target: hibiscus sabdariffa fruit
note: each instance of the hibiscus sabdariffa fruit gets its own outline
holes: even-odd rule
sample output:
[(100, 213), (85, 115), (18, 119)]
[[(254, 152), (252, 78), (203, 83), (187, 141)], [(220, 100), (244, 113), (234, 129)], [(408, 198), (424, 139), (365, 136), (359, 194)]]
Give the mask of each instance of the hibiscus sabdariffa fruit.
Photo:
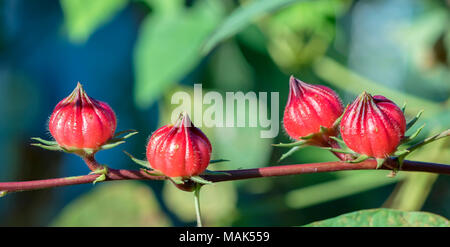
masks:
[(51, 134), (59, 146), (69, 151), (77, 153), (82, 155), (95, 153), (97, 151), (112, 138), (115, 132), (117, 123), (116, 115), (112, 109), (107, 103), (93, 99), (87, 95), (79, 82), (76, 87), (70, 95), (57, 104), (49, 120), (49, 129)]
[(372, 96), (364, 91), (348, 108), (341, 119), (340, 130), (342, 138), (346, 145), (352, 150), (360, 154), (379, 159), (384, 159), (390, 156), (397, 148), (405, 134), (406, 126), (406, 122), (405, 117), (402, 111), (395, 103), (383, 96), (378, 95)]
[(320, 146), (328, 146), (328, 137), (337, 135), (337, 126), (334, 125), (336, 121), (342, 114), (344, 109), (341, 101), (337, 94), (331, 89), (325, 86), (319, 85), (313, 85), (303, 82), (292, 76), (290, 78), (290, 88), (288, 100), (285, 109), (283, 119), (283, 124), (287, 134), (293, 139), (298, 140), (312, 135), (317, 134), (313, 139), (310, 139), (308, 144)]
[(169, 177), (175, 177), (188, 178), (199, 175), (204, 172), (209, 164), (212, 150), (211, 144), (206, 136), (201, 130), (194, 126), (187, 114), (183, 113), (174, 125), (166, 125), (160, 128), (153, 133), (148, 143), (146, 153), (148, 161), (151, 167)]

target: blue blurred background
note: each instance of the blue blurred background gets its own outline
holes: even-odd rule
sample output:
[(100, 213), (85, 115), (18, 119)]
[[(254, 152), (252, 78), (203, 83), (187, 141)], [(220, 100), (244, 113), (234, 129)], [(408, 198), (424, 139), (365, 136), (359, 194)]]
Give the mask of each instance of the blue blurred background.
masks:
[[(51, 138), (47, 126), (48, 119), (55, 105), (70, 93), (79, 81), (91, 97), (109, 103), (118, 117), (118, 130), (135, 129), (140, 133), (117, 148), (97, 153), (98, 161), (114, 168), (137, 169), (121, 150), (126, 150), (139, 158), (145, 158), (145, 147), (148, 136), (159, 126), (169, 121), (171, 112), (170, 96), (176, 91), (192, 92), (193, 83), (202, 83), (203, 91), (232, 92), (280, 92), (280, 119), (287, 99), (288, 78), (292, 74), (304, 81), (326, 85), (336, 90), (347, 104), (364, 90), (374, 94), (383, 94), (400, 105), (407, 103), (407, 119), (424, 109), (425, 113), (417, 125), (427, 124), (419, 139), (448, 128), (450, 124), (449, 98), (450, 94), (449, 50), (450, 46), (450, 9), (448, 1), (403, 0), (397, 1), (380, 0), (360, 1), (338, 0), (296, 1), (272, 1), (285, 4), (262, 11), (241, 11), (270, 1), (172, 0), (71, 0), (49, 1), (1, 0), (0, 9), (0, 181), (20, 181), (87, 174), (89, 170), (76, 155), (48, 151), (30, 146), (30, 137)], [(207, 226), (290, 226), (301, 225), (361, 209), (382, 207), (406, 210), (422, 210), (450, 217), (450, 178), (442, 175), (401, 172), (396, 178), (387, 178), (387, 171), (350, 171), (221, 183), (205, 187), (202, 197), (202, 206)], [(10, 194), (0, 199), (0, 226), (175, 226), (194, 225), (192, 194), (176, 190), (173, 185), (163, 182), (120, 182), (89, 184)], [(259, 139), (260, 128), (202, 128), (213, 144), (213, 158), (231, 159), (230, 163), (214, 165), (216, 169), (250, 168), (274, 165), (285, 149), (271, 147), (271, 143), (289, 141), (282, 130), (275, 139)], [(442, 140), (426, 147), (408, 158), (448, 164), (450, 159), (448, 140)], [(288, 164), (337, 160), (333, 155), (313, 148), (305, 148), (281, 163)], [(240, 11), (242, 16), (227, 26), (227, 21)]]

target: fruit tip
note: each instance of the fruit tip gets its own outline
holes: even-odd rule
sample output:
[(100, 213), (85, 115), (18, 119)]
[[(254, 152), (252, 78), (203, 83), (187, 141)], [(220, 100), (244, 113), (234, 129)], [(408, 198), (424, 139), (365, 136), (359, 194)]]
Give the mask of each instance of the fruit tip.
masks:
[(175, 124), (173, 125), (176, 127), (190, 127), (192, 126), (192, 122), (190, 118), (188, 113), (185, 111), (184, 111), (180, 113), (178, 118)]
[(293, 76), (294, 75), (291, 75), (289, 81), (290, 92), (294, 94), (296, 97), (302, 91), (301, 87), (301, 81)]

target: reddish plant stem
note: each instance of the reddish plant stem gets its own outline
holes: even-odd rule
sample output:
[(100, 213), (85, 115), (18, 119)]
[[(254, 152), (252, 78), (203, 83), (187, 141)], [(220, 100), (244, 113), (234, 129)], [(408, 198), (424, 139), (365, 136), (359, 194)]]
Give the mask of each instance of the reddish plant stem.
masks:
[[(377, 165), (375, 160), (370, 159), (359, 163), (348, 163), (341, 161), (317, 163), (287, 165), (247, 169), (222, 171), (228, 174), (212, 175), (202, 175), (202, 177), (212, 182), (220, 182), (255, 178), (268, 177), (272, 177), (313, 173), (328, 172), (350, 170), (375, 170)], [(0, 192), (11, 192), (41, 189), (80, 184), (92, 183), (100, 174), (92, 174), (81, 176), (41, 180), (17, 182), (4, 182), (0, 183)], [(160, 176), (152, 176), (142, 169), (138, 170), (113, 169), (109, 168), (105, 181), (126, 180), (164, 180), (168, 177)], [(405, 160), (402, 167), (402, 171), (412, 171), (427, 172), (450, 175), (450, 165), (413, 161)], [(386, 162), (380, 169), (389, 170), (399, 165), (396, 161), (391, 159)]]
[[(91, 174), (87, 175), (51, 179), (17, 182), (4, 182), (0, 183), (0, 191), (5, 191), (9, 192), (41, 189), (54, 187), (58, 187), (72, 185), (92, 183), (100, 174)], [(154, 180), (163, 180), (167, 178), (163, 176), (152, 176), (147, 173), (143, 170), (126, 170), (122, 169), (118, 170), (109, 168), (108, 171), (107, 176), (105, 181), (120, 180), (141, 180), (145, 179)]]
[(94, 155), (92, 154), (93, 155), (89, 155), (81, 156), (81, 157), (85, 163), (89, 168), (90, 170), (94, 172), (94, 171), (99, 170), (103, 168), (95, 159)]

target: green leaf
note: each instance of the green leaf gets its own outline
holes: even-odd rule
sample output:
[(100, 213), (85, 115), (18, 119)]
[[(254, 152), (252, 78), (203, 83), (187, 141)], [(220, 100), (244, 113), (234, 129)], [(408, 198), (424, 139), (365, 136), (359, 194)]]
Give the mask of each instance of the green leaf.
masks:
[(263, 15), (276, 11), (297, 2), (303, 1), (301, 0), (260, 0), (258, 1), (252, 1), (251, 3), (243, 5), (235, 10), (214, 32), (211, 36), (207, 39), (202, 48), (202, 52), (205, 54), (212, 50), (217, 44), (230, 37), (236, 34), (250, 24), (251, 24), (254, 19)]
[(223, 8), (219, 0), (211, 0), (209, 1), (197, 1), (195, 5), (189, 8), (174, 9), (175, 12), (158, 12), (147, 17), (142, 24), (134, 53), (134, 60), (136, 83), (135, 90), (135, 102), (141, 108), (145, 108), (149, 106), (156, 100), (167, 90), (181, 79), (197, 65), (202, 57), (200, 54), (200, 48), (205, 38), (209, 35), (219, 22), (223, 15)]
[(426, 212), (411, 212), (389, 209), (371, 209), (367, 210), (362, 210), (346, 214), (333, 218), (312, 223), (304, 226), (311, 227), (449, 227), (449, 221), (444, 217), (434, 214)]
[(173, 13), (183, 7), (183, 0), (142, 0), (145, 2), (150, 6), (151, 6), (152, 10), (156, 12), (169, 12)]
[(66, 26), (70, 40), (75, 43), (80, 43), (85, 42), (94, 31), (109, 21), (119, 12), (124, 9), (128, 1), (126, 0), (94, 0), (96, 1), (88, 0), (60, 0), (61, 5), (64, 15), (65, 26)]
[(132, 181), (123, 181), (119, 182), (102, 183), (94, 187), (90, 193), (84, 194), (76, 199), (63, 209), (61, 213), (57, 216), (51, 224), (51, 226), (78, 227), (126, 227), (131, 226), (135, 227), (140, 226), (170, 226), (171, 224), (168, 218), (161, 209), (153, 192), (149, 187), (140, 182)]
[(211, 83), (210, 87), (215, 89), (218, 91), (226, 91), (224, 92), (236, 91), (237, 88), (243, 92), (251, 90), (255, 83), (254, 67), (247, 61), (248, 58), (243, 53), (239, 43), (233, 40), (234, 41), (229, 41), (220, 46), (208, 60), (211, 75), (210, 82)]

